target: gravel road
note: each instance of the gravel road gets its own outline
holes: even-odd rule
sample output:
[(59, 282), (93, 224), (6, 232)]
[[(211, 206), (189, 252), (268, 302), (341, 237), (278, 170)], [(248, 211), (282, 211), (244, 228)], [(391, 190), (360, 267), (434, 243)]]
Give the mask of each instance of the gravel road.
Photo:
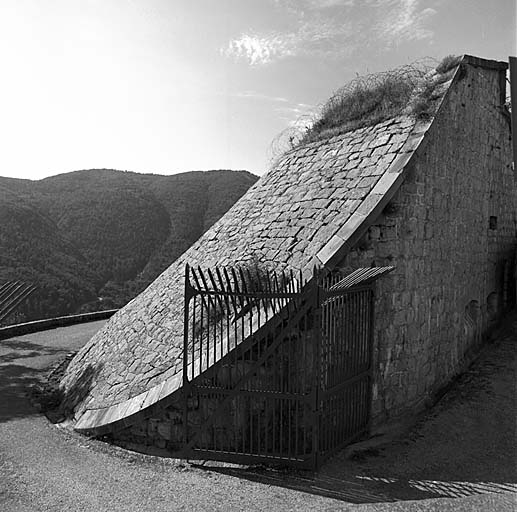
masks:
[(104, 321), (67, 327), (0, 341), (0, 512), (79, 511), (191, 511), (290, 510), (419, 511), (517, 511), (515, 358), (517, 343), (517, 319), (514, 315), (511, 325), (433, 410), (423, 417), (409, 434), (387, 446), (357, 452), (352, 459), (339, 455), (325, 465), (317, 475), (219, 465), (194, 466), (182, 461), (139, 455), (55, 427), (31, 405), (27, 395), (31, 385), (43, 377), (51, 364), (82, 345), (103, 325)]

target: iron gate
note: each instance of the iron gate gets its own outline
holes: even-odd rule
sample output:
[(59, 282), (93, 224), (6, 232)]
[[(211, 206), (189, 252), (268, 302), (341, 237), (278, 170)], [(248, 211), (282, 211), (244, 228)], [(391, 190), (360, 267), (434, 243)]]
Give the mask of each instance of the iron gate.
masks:
[[(267, 462), (314, 468), (322, 460), (368, 429), (371, 389), (371, 363), (373, 324), (373, 291), (370, 283), (360, 287), (339, 275), (323, 277), (316, 276), (304, 283), (301, 274), (263, 271), (257, 268), (204, 270), (190, 268), (187, 264), (185, 276), (184, 356), (183, 363), (183, 453), (186, 458), (221, 460), (246, 463)], [(381, 269), (369, 270), (370, 280), (382, 274)], [(386, 273), (392, 267), (384, 267)]]
[(371, 286), (349, 289), (320, 288), (321, 327), (321, 375), (318, 388), (319, 398), (320, 427), (319, 458), (324, 459), (363, 434), (368, 430), (370, 414), (373, 326), (373, 290)]

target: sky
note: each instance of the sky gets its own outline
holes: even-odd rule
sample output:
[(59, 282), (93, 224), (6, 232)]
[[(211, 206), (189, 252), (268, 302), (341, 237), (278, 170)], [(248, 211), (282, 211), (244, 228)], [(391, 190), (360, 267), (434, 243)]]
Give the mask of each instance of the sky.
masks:
[(447, 55), (466, 53), (490, 59), (507, 60), (509, 55), (517, 55), (515, 0), (33, 0), (0, 0), (0, 176), (35, 179), (80, 169), (105, 168), (164, 174), (208, 169), (245, 169), (259, 175), (267, 171), (276, 150), (275, 143), (279, 134), (313, 115), (333, 92), (357, 76), (401, 66), (426, 57), (441, 58)]

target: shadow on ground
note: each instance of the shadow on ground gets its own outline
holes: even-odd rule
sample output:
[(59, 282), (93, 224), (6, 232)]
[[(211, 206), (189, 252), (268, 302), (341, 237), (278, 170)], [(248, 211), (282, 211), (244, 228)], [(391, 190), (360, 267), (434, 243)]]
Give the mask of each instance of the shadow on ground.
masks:
[(515, 383), (517, 342), (517, 317), (513, 314), (513, 320), (493, 344), (487, 346), (480, 358), (453, 384), (437, 405), (423, 415), (410, 431), (390, 444), (356, 452), (351, 456), (342, 451), (327, 462), (317, 473), (273, 470), (264, 468), (234, 468), (215, 464), (200, 466), (204, 469), (253, 481), (333, 498), (354, 504), (426, 499), (442, 497), (455, 498), (480, 494), (517, 492), (517, 419), (515, 415), (516, 397)]
[(58, 386), (61, 379), (62, 373), (68, 364), (69, 360), (64, 364), (57, 368), (57, 376), (54, 374), (51, 379), (48, 379), (38, 399), (41, 410), (45, 413), (50, 421), (54, 423), (59, 423), (73, 417), (75, 408), (88, 394), (92, 388), (96, 379), (102, 368), (102, 362), (95, 366), (89, 365), (85, 366), (70, 386), (65, 389)]
[[(21, 359), (31, 357), (39, 357), (63, 352), (62, 348), (51, 347), (34, 343), (16, 338), (0, 341), (0, 364), (17, 359)], [(3, 353), (7, 349), (11, 351)]]
[(27, 399), (28, 394), (32, 387), (41, 382), (45, 372), (34, 368), (17, 364), (0, 364), (0, 422), (4, 422), (19, 418), (30, 416), (37, 413), (37, 409), (32, 406)]
[(441, 481), (405, 479), (400, 479), (385, 477), (361, 476), (350, 476), (346, 478), (334, 478), (327, 475), (286, 472), (269, 469), (254, 469), (201, 466), (195, 466), (206, 470), (259, 483), (286, 488), (339, 500), (353, 504), (382, 503), (411, 500), (421, 500), (441, 497), (456, 498), (488, 493), (500, 493), (517, 492), (517, 485), (509, 483), (502, 484), (489, 482)]
[(57, 387), (59, 379), (48, 379), (49, 372), (56, 361), (67, 359), (65, 352), (62, 348), (51, 347), (16, 338), (0, 341), (0, 422), (5, 422), (30, 416), (42, 412), (49, 413), (50, 419), (62, 420), (67, 418), (72, 412), (76, 404), (84, 398), (91, 388), (94, 380), (102, 365), (95, 368), (91, 366), (85, 367), (72, 386), (64, 392)]
[(0, 397), (0, 422), (3, 422), (32, 415), (38, 411), (27, 401), (27, 396), (33, 386), (39, 384), (44, 378), (46, 372), (43, 368), (47, 366), (49, 358), (55, 357), (62, 350), (33, 343), (14, 338), (7, 340), (1, 340), (0, 345)]

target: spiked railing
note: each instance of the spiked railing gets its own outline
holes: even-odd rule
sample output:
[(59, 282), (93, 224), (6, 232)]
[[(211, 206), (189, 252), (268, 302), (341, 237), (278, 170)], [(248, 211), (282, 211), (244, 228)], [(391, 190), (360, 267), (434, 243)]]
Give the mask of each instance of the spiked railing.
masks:
[(34, 293), (37, 288), (35, 285), (29, 283), (25, 283), (17, 281), (9, 281), (0, 286), (0, 323), (13, 313), (24, 302)]
[(188, 458), (228, 460), (234, 462), (272, 462), (312, 468), (368, 429), (371, 389), (371, 364), (373, 325), (373, 281), (394, 267), (359, 269), (351, 274), (325, 274), (315, 271), (311, 280), (304, 282), (300, 273), (239, 268), (194, 269), (187, 265), (185, 271), (185, 321), (183, 363), (183, 455)]

